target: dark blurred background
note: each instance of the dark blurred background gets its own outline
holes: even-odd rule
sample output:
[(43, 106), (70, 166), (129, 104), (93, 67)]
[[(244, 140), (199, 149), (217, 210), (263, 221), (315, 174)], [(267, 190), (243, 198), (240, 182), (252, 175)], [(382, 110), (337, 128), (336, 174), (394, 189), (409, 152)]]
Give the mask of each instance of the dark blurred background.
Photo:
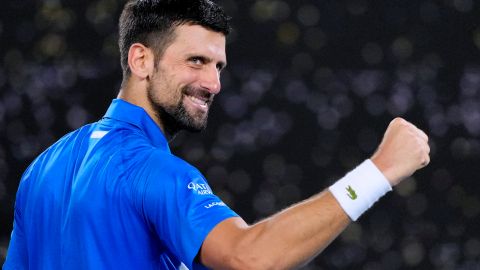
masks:
[[(432, 151), (431, 164), (397, 187), (352, 225), (305, 269), (480, 269), (480, 168), (480, 2), (472, 0), (410, 1), (400, 0), (380, 1), (352, 0), (348, 1), (310, 0), (291, 1), (273, 0), (242, 1), (224, 0), (219, 2), (233, 18), (234, 31), (228, 41), (228, 67), (222, 77), (223, 89), (211, 111), (208, 129), (201, 134), (180, 134), (172, 143), (173, 151), (199, 168), (206, 176), (216, 193), (249, 222), (254, 222), (322, 190), (373, 153), (389, 121), (396, 116), (402, 116), (426, 131), (430, 136)], [(21, 174), (36, 156), (64, 134), (86, 123), (99, 120), (119, 89), (121, 74), (117, 49), (117, 19), (123, 3), (112, 0), (66, 1), (57, 0), (27, 1), (4, 0), (0, 9), (0, 265), (6, 254), (12, 223), (15, 194)]]

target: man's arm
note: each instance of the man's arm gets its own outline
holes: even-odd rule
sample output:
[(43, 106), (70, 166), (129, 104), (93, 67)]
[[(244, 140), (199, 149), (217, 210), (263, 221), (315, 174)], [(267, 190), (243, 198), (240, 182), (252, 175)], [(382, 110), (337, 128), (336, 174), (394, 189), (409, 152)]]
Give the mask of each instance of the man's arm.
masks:
[[(230, 218), (217, 225), (206, 238), (200, 251), (200, 260), (205, 266), (215, 269), (289, 269), (298, 267), (308, 262), (326, 248), (346, 227), (351, 221), (342, 207), (335, 198), (330, 191), (324, 191), (319, 194), (292, 206), (264, 220), (253, 225), (248, 225), (240, 218)], [(425, 133), (401, 118), (396, 118), (390, 124), (378, 149), (371, 159), (393, 187), (419, 169), (429, 164), (429, 153), (428, 138)]]
[(351, 221), (334, 198), (329, 192), (323, 192), (303, 202), (295, 205), (250, 227), (240, 218), (231, 218), (217, 225), (207, 237), (201, 249), (201, 259), (203, 264), (214, 269), (290, 269), (305, 264), (321, 251), (342, 232)]

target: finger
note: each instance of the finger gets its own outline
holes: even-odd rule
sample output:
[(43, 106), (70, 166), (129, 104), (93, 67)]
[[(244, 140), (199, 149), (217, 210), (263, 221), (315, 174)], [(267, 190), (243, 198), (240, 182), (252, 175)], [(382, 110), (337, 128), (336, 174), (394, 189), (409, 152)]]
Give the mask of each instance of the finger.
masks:
[(404, 119), (400, 117), (397, 117), (393, 119), (389, 124), (389, 126), (394, 125), (403, 125), (408, 123), (409, 122)]
[(426, 148), (426, 152), (429, 156), (431, 150), (430, 146), (427, 142), (425, 146)]
[(424, 154), (425, 153), (427, 156), (430, 152), (430, 146), (427, 141), (424, 140), (423, 136), (418, 136), (415, 138), (418, 145)]
[(425, 166), (429, 164), (430, 162), (430, 157), (429, 152), (430, 154), (430, 148), (428, 144), (426, 142), (424, 145), (424, 149), (423, 160), (422, 165)]
[(429, 138), (427, 134), (422, 130), (417, 128), (419, 134), (422, 139), (426, 142), (428, 142)]
[(429, 145), (426, 143), (425, 142), (422, 146), (424, 158), (425, 157), (429, 159), (430, 149)]
[(426, 155), (424, 158), (423, 162), (421, 164), (422, 168), (423, 167), (427, 166), (430, 162), (430, 158), (429, 155)]
[(421, 137), (424, 141), (428, 142), (428, 136), (424, 131), (420, 129), (415, 125), (407, 121), (404, 122), (408, 123), (409, 127)]

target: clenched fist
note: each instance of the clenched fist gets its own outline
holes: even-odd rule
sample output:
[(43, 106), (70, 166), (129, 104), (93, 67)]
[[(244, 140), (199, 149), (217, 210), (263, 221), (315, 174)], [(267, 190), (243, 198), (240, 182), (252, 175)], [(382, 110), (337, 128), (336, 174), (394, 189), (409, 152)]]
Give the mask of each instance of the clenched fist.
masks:
[(410, 176), (417, 170), (427, 165), (430, 161), (429, 152), (430, 154), (430, 148), (428, 144), (428, 136), (414, 125), (401, 118), (395, 118), (389, 125), (385, 133), (382, 141), (377, 150), (371, 158), (372, 161), (385, 176), (393, 187), (406, 178)]

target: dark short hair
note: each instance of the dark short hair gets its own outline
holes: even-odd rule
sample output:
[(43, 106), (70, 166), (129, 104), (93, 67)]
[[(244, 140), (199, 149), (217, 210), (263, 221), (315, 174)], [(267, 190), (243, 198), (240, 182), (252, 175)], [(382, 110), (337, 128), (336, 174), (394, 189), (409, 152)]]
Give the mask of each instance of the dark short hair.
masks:
[(173, 34), (176, 26), (187, 24), (200, 25), (211, 30), (228, 35), (230, 31), (229, 17), (225, 13), (221, 7), (209, 0), (130, 0), (125, 5), (119, 20), (119, 46), (124, 80), (130, 76), (130, 70), (128, 64), (128, 52), (131, 45), (138, 42), (148, 47), (153, 49), (156, 61), (162, 56), (164, 51), (174, 38)]

